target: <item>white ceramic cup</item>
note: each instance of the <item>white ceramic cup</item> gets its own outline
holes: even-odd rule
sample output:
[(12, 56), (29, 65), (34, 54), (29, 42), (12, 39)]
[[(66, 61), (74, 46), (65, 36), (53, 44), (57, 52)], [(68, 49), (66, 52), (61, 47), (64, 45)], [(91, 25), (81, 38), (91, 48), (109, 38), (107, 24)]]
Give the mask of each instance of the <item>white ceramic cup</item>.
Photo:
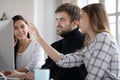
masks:
[(35, 71), (34, 78), (35, 76), (35, 80), (49, 80), (50, 76), (50, 70), (48, 69), (36, 69)]

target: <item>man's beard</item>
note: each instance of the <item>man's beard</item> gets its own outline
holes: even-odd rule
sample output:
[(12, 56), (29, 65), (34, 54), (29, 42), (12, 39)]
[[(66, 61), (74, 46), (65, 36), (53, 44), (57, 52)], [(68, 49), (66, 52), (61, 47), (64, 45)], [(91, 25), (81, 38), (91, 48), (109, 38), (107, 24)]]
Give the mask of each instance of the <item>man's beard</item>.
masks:
[[(62, 28), (61, 30), (57, 30), (57, 35), (63, 36), (64, 35), (70, 32), (72, 30), (68, 29), (70, 30), (63, 30), (63, 28), (61, 25), (58, 25), (57, 28), (60, 28), (58, 27)], [(69, 26), (70, 26), (70, 25), (69, 24)]]
[(62, 36), (63, 36), (70, 32), (71, 31), (60, 31), (62, 32), (57, 32), (57, 35)]

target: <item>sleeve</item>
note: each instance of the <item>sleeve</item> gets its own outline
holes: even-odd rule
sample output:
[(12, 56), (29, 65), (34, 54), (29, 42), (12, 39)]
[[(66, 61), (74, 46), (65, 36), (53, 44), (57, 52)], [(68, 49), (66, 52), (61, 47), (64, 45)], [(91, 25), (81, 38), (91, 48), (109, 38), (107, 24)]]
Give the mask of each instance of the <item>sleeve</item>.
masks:
[(79, 66), (83, 63), (84, 55), (82, 53), (78, 52), (74, 53), (73, 53), (65, 55), (61, 54), (61, 58), (59, 62), (57, 64), (62, 67), (66, 68), (70, 68), (74, 67)]
[(29, 60), (31, 60), (27, 65), (25, 68), (27, 68), (29, 70), (33, 71), (34, 69), (41, 68), (41, 66), (45, 63), (44, 52), (44, 51), (38, 43), (35, 43), (35, 46), (32, 54), (31, 55), (31, 59)]
[(86, 70), (88, 70), (88, 74), (86, 78), (86, 80), (101, 80), (101, 79), (104, 75), (105, 71), (107, 71), (108, 66), (110, 63), (111, 57), (112, 59), (112, 54), (111, 54), (114, 49), (113, 49), (111, 40), (106, 36), (98, 36), (100, 37), (96, 38), (96, 41), (93, 48), (92, 55), (92, 56), (89, 61), (90, 61), (88, 65), (88, 69)]

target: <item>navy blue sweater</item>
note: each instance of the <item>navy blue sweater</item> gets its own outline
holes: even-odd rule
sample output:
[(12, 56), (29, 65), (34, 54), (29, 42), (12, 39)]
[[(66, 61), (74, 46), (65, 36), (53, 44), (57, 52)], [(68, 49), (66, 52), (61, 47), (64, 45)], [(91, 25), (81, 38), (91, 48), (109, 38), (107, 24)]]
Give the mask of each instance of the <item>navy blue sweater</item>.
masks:
[[(87, 72), (83, 63), (80, 67), (68, 68), (64, 68), (57, 66), (55, 62), (48, 57), (48, 59), (46, 61), (45, 65), (42, 66), (42, 68), (47, 69), (45, 68), (50, 69), (50, 78), (53, 78), (55, 80), (84, 80), (87, 74)], [(69, 54), (75, 52), (77, 50), (82, 49), (80, 48), (84, 45), (84, 41), (85, 37), (84, 35), (80, 33), (79, 28), (78, 28), (74, 30), (73, 31), (63, 35), (60, 35), (64, 38), (58, 41), (53, 43), (51, 46), (61, 53), (65, 54)]]

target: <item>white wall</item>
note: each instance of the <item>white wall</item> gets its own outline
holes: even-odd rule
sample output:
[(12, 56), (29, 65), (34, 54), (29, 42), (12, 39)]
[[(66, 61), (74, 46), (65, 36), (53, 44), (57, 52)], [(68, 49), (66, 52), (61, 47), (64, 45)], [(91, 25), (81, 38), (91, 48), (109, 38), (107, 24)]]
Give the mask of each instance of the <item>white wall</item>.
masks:
[(9, 19), (10, 18), (17, 14), (23, 15), (23, 16), (29, 20), (29, 21), (34, 22), (34, 12), (35, 14), (34, 9), (34, 0), (0, 0), (0, 19), (4, 11)]
[(58, 2), (56, 2), (60, 0), (0, 0), (0, 19), (2, 16), (3, 12), (5, 12), (8, 18), (9, 19), (14, 16), (14, 15), (19, 14), (26, 18), (29, 21), (33, 23), (38, 26), (42, 34), (49, 43), (51, 43), (57, 40), (58, 36), (57, 38), (56, 32), (55, 19), (55, 14), (54, 12), (58, 5)]
[(35, 23), (39, 28), (42, 34), (45, 38), (50, 44), (55, 41), (56, 41), (58, 37), (57, 38), (56, 31), (55, 21), (56, 23), (55, 19), (56, 21), (55, 13), (54, 13), (56, 8), (57, 8), (58, 5), (57, 0), (35, 0), (35, 13), (36, 11), (35, 18), (35, 22), (37, 23)]

